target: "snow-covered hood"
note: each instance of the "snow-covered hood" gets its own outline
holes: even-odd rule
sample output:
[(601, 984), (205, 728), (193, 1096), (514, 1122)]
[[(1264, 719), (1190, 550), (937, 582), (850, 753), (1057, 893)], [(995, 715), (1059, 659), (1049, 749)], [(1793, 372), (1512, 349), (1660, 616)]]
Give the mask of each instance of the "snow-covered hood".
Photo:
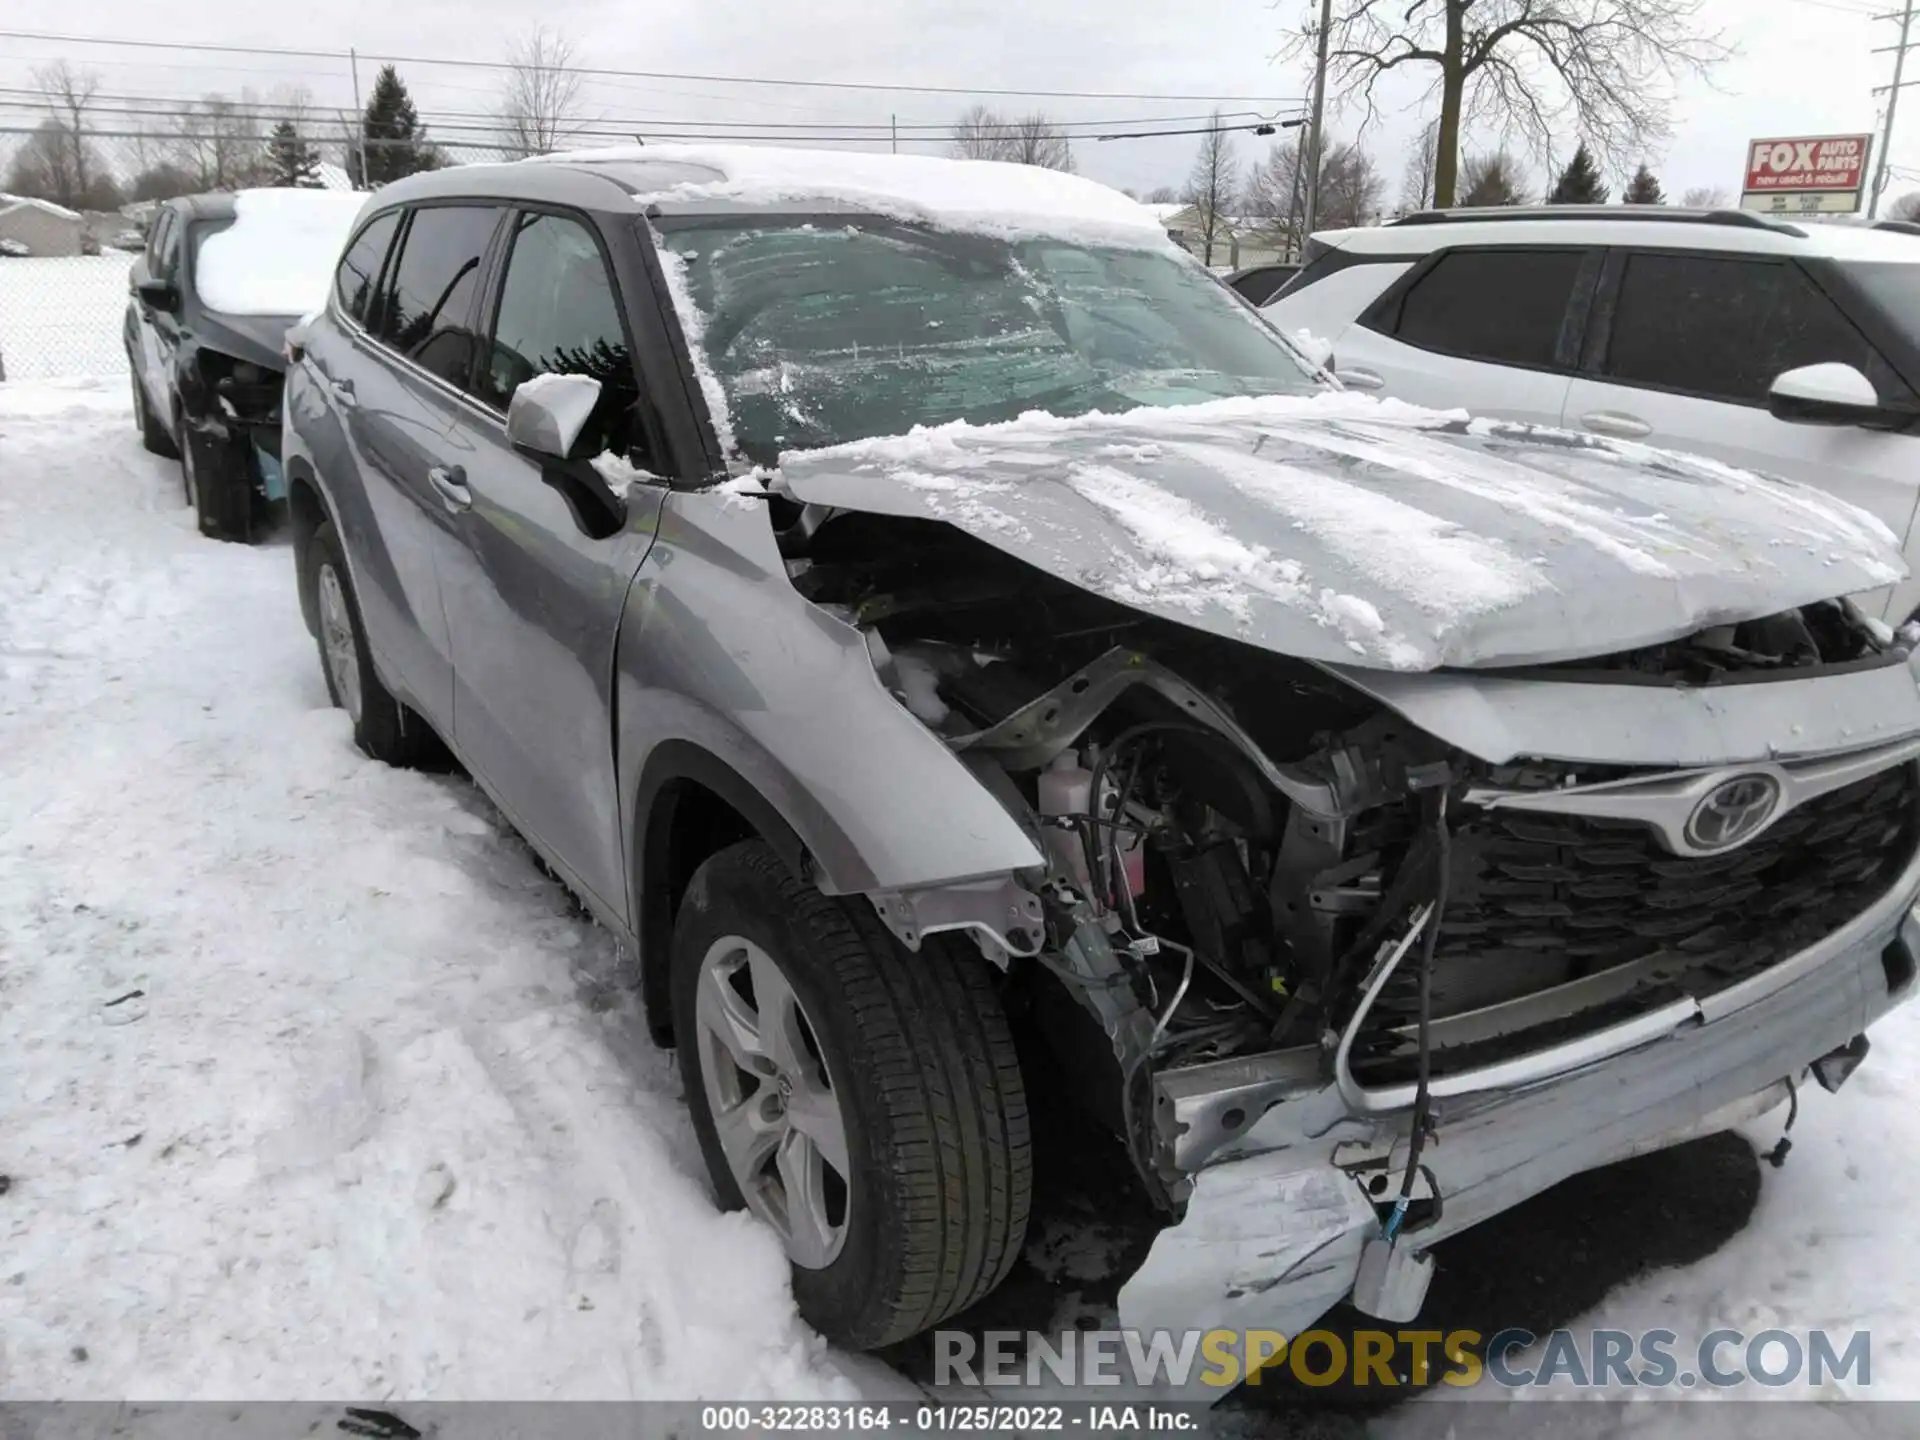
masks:
[(1691, 456), (1550, 429), (1484, 421), (1333, 392), (1312, 398), (1273, 397), (1065, 419), (1038, 414), (986, 428), (958, 424), (781, 457), (781, 481), (797, 499), (841, 508), (944, 520), (1051, 574), (1139, 610), (1304, 659), (1399, 670), (1541, 663), (1630, 650), (1724, 623), (1891, 583), (1907, 574), (1894, 537), (1873, 517), (1820, 491)]

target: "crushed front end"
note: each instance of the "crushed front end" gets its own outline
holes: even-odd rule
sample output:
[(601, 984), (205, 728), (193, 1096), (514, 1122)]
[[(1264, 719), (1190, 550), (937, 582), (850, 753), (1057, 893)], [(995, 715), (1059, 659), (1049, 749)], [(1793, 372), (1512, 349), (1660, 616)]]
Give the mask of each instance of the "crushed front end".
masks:
[(882, 915), (909, 944), (938, 929), (968, 930), (1026, 998), (1084, 1109), (1110, 1128), (1168, 1222), (1119, 1297), (1122, 1323), (1145, 1328), (1267, 1327), (1294, 1334), (1343, 1298), (1384, 1319), (1411, 1320), (1425, 1295), (1431, 1245), (1578, 1172), (1763, 1113), (1809, 1075), (1837, 1086), (1864, 1054), (1866, 1026), (1909, 992), (1920, 947), (1920, 697), (1906, 651), (1844, 600), (1821, 602), (1629, 654), (1521, 669), (1395, 673), (1300, 661), (1152, 619), (1034, 575), (944, 527), (890, 524), (885, 547), (862, 542), (852, 515), (821, 531), (793, 572), (800, 591), (866, 632), (878, 675), (1030, 829), (1047, 871), (940, 895), (878, 896)]

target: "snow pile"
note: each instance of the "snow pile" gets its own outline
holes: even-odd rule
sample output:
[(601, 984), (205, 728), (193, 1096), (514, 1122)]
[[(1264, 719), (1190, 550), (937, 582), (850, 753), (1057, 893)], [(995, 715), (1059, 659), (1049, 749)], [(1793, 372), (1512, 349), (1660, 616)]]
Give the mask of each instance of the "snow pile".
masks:
[(195, 265), (195, 284), (201, 300), (210, 310), (233, 315), (300, 316), (322, 305), (346, 241), (367, 197), (356, 193), (298, 189), (256, 189), (236, 194), (234, 223), (201, 243)]
[(1046, 237), (1076, 242), (1180, 253), (1153, 212), (1122, 194), (1085, 178), (1040, 167), (993, 161), (760, 146), (650, 144), (642, 147), (610, 147), (553, 154), (527, 163), (584, 162), (703, 168), (712, 172), (712, 179), (682, 179), (636, 194), (637, 203), (823, 204), (947, 229), (1015, 238)]
[(353, 748), (345, 715), (330, 706), (285, 549), (214, 545), (196, 536), (176, 466), (141, 451), (119, 380), (103, 387), (0, 386), (0, 1154), (0, 1394), (25, 1399), (858, 1398), (848, 1367), (796, 1318), (777, 1241), (750, 1218), (713, 1209), (672, 1063), (644, 1038), (608, 934), (585, 920), (467, 780), (381, 767)]
[(1315, 366), (1326, 367), (1333, 355), (1333, 342), (1315, 334), (1308, 328), (1302, 327), (1291, 332), (1288, 338)]

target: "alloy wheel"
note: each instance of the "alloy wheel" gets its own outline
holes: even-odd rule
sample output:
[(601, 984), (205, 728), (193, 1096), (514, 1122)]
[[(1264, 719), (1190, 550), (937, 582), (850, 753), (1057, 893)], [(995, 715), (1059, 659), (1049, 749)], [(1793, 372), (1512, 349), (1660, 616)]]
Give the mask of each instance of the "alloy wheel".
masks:
[(331, 563), (323, 563), (319, 569), (317, 579), (322, 646), (336, 693), (353, 722), (358, 726), (362, 715), (361, 671), (351, 616), (341, 582)]
[(822, 1270), (836, 1259), (847, 1237), (851, 1193), (846, 1122), (812, 1023), (778, 963), (754, 942), (732, 935), (713, 944), (701, 961), (696, 1002), (700, 1074), (719, 1143), (746, 1205), (779, 1234), (794, 1265)]

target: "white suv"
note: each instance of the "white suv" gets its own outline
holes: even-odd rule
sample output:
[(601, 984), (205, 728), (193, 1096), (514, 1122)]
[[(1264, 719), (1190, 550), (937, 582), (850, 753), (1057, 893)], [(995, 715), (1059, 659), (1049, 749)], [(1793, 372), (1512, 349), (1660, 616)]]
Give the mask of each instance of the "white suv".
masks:
[[(1325, 232), (1311, 238), (1305, 268), (1262, 312), (1292, 335), (1307, 332), (1332, 351), (1330, 366), (1347, 386), (1417, 402), (1677, 448), (1821, 486), (1877, 515), (1899, 539), (1917, 573), (1915, 514), (1920, 472), (1920, 231), (1911, 226), (1789, 222), (1739, 211), (1559, 206), (1419, 213), (1382, 227)], [(1920, 609), (1919, 576), (1862, 600), (1896, 625)]]

